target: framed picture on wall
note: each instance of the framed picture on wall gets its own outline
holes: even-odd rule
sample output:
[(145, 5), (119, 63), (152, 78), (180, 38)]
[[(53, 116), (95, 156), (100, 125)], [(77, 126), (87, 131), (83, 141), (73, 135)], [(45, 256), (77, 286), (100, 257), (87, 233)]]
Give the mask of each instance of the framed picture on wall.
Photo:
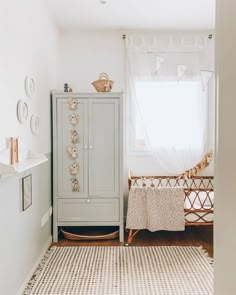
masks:
[(22, 178), (22, 210), (24, 211), (29, 207), (32, 205), (32, 176), (31, 174)]

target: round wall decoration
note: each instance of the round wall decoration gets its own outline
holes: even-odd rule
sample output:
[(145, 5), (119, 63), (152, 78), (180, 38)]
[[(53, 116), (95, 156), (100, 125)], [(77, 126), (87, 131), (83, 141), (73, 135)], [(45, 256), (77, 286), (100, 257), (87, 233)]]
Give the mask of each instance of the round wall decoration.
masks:
[(25, 81), (25, 91), (26, 95), (30, 98), (32, 98), (33, 94), (34, 94), (35, 86), (33, 78), (29, 76), (26, 76)]
[(22, 124), (27, 120), (28, 116), (28, 107), (27, 103), (22, 100), (19, 100), (17, 104), (17, 115), (18, 121)]
[(31, 117), (30, 124), (30, 126), (32, 134), (37, 135), (39, 132), (40, 127), (40, 123), (39, 116), (35, 114), (34, 113)]

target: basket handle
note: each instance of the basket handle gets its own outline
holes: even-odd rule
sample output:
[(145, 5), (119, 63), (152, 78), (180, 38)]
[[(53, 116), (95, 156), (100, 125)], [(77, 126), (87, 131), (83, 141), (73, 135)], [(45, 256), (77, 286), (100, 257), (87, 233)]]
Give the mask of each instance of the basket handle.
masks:
[(103, 79), (108, 80), (109, 80), (109, 76), (105, 73), (101, 73), (99, 76), (99, 80)]

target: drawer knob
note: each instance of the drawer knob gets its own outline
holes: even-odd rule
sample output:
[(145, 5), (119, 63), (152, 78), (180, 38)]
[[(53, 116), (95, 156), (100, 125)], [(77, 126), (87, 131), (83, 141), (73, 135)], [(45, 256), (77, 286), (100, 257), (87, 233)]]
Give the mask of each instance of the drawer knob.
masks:
[(86, 202), (89, 203), (90, 203), (90, 199), (87, 199)]

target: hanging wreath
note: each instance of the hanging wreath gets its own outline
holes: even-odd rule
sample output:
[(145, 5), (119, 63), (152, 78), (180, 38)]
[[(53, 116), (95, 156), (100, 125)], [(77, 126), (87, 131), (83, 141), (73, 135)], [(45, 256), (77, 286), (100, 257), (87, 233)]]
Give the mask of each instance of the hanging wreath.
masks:
[(190, 169), (185, 171), (185, 172), (179, 175), (179, 178), (185, 178), (183, 179), (190, 178), (197, 175), (204, 169), (209, 165), (213, 157), (213, 153), (211, 152), (207, 152), (209, 153), (206, 153), (202, 161), (197, 164), (197, 165)]

